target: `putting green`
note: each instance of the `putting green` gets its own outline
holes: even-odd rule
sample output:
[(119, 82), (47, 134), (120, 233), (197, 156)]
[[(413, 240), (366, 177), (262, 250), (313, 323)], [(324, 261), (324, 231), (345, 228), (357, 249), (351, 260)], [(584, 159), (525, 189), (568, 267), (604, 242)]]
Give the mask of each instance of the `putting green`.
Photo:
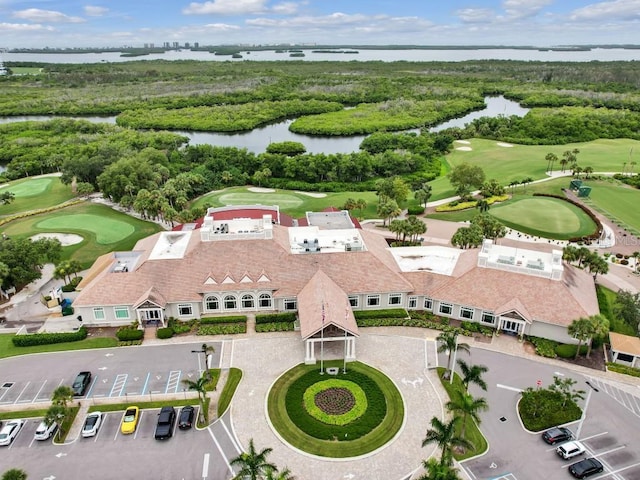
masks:
[(36, 224), (36, 228), (54, 231), (71, 231), (75, 232), (80, 231), (88, 232), (96, 236), (96, 243), (104, 245), (118, 242), (132, 234), (135, 230), (131, 224), (125, 222), (90, 214), (76, 214), (56, 217), (45, 219)]
[[(541, 197), (531, 197), (491, 208), (491, 214), (508, 225), (516, 229), (520, 226), (524, 227), (522, 231), (536, 231), (543, 236), (549, 235), (553, 238), (560, 236), (567, 238), (584, 234), (583, 230), (585, 213), (573, 205), (560, 199)], [(593, 225), (592, 231), (585, 234), (592, 233), (596, 226)]]
[(294, 208), (302, 205), (303, 200), (291, 194), (268, 193), (258, 192), (260, 193), (242, 192), (238, 192), (236, 193), (230, 193), (221, 195), (218, 199), (220, 202), (226, 205), (249, 205), (261, 203), (267, 205), (278, 205), (282, 208)]
[(10, 191), (17, 197), (31, 197), (39, 195), (46, 191), (52, 183), (53, 179), (52, 177), (47, 177), (43, 178), (38, 178), (25, 181), (0, 188), (0, 192), (5, 191)]

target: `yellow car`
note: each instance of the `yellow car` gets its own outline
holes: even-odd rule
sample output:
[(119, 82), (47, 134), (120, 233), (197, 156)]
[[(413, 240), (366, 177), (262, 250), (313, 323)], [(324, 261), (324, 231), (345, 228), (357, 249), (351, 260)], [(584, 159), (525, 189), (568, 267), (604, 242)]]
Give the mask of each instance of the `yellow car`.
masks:
[(127, 407), (127, 409), (122, 419), (121, 428), (121, 434), (131, 434), (135, 432), (138, 423), (139, 417), (140, 412), (138, 407), (134, 406)]

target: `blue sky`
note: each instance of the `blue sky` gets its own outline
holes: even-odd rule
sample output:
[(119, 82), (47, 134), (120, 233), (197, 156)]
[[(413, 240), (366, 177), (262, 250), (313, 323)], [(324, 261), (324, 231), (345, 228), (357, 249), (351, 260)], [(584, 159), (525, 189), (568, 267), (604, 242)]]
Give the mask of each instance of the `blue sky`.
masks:
[(0, 0), (0, 48), (32, 47), (127, 46), (141, 47), (147, 42), (159, 46), (166, 42), (198, 42), (202, 45), (304, 43), (327, 44), (511, 45), (617, 44), (640, 43), (640, 0), (382, 0), (212, 0), (204, 2), (132, 0), (90, 0), (86, 2), (66, 0)]

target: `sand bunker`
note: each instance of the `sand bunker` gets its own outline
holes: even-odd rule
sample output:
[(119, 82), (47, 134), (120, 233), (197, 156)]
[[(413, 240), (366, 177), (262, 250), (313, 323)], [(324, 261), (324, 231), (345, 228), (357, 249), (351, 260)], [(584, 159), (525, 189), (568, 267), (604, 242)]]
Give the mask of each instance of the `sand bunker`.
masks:
[(497, 142), (497, 145), (501, 147), (505, 147), (509, 148), (514, 146), (513, 145), (508, 143), (501, 142)]
[(74, 245), (80, 243), (84, 240), (82, 236), (74, 234), (62, 233), (40, 233), (29, 238), (35, 241), (43, 238), (52, 239), (58, 239), (63, 246), (67, 246)]
[(457, 143), (469, 145), (470, 143), (469, 141), (463, 140), (454, 140), (454, 143)]
[(454, 149), (461, 151), (472, 151), (472, 148), (470, 147), (457, 147)]
[(294, 192), (296, 193), (308, 196), (315, 198), (323, 198), (327, 196), (325, 193), (307, 192), (299, 191)]
[(275, 189), (269, 188), (253, 187), (249, 187), (248, 190), (255, 193), (274, 193), (275, 191)]

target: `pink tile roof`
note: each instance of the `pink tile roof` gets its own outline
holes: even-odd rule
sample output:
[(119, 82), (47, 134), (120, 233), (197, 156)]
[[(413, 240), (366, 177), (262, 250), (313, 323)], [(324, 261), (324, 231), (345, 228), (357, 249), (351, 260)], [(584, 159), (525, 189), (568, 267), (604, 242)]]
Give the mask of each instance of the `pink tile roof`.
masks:
[(609, 335), (611, 347), (612, 351), (620, 352), (636, 356), (640, 356), (640, 338), (632, 336), (625, 335), (613, 332), (610, 332)]
[(321, 331), (321, 329), (329, 325), (333, 325), (354, 335), (358, 336), (358, 327), (353, 313), (348, 301), (348, 295), (320, 268), (299, 293), (297, 297), (301, 336), (306, 339)]

